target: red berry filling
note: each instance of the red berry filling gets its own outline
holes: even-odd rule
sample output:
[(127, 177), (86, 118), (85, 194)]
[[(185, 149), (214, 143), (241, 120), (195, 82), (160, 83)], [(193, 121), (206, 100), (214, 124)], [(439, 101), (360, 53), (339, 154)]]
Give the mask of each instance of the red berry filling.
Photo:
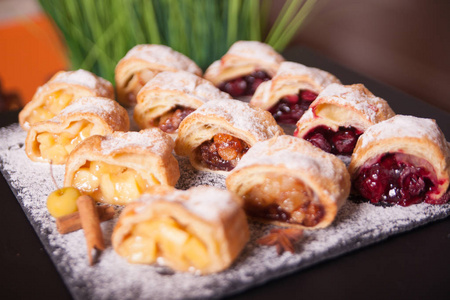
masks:
[(269, 110), (275, 119), (278, 123), (289, 124), (296, 124), (297, 122), (308, 108), (312, 102), (317, 98), (317, 94), (311, 91), (307, 90), (302, 90), (296, 95), (290, 95), (286, 96), (281, 99), (272, 107)]
[(347, 156), (352, 154), (354, 148), (359, 137), (362, 133), (361, 131), (351, 126), (347, 127), (340, 126), (338, 131), (334, 131), (329, 127), (323, 126), (319, 126), (312, 129), (305, 135), (304, 139), (310, 142), (314, 145), (329, 153), (337, 155), (343, 155)]
[(196, 150), (196, 154), (197, 160), (201, 162), (203, 165), (212, 170), (231, 171), (237, 164), (237, 163), (250, 147), (243, 141), (228, 134), (216, 134), (211, 140), (203, 142)]
[(383, 155), (370, 164), (362, 168), (354, 181), (353, 189), (363, 197), (372, 203), (377, 204), (389, 205), (398, 204), (402, 206), (407, 206), (424, 201), (431, 204), (442, 204), (449, 200), (449, 191), (442, 197), (438, 200), (429, 199), (430, 195), (437, 192), (437, 188), (438, 184), (435, 178), (432, 166), (424, 160), (408, 154), (396, 153), (389, 153)]
[(219, 89), (231, 95), (232, 97), (249, 96), (253, 95), (257, 88), (262, 82), (270, 80), (272, 78), (264, 71), (260, 70), (252, 73), (248, 75), (234, 79), (224, 82), (219, 85)]

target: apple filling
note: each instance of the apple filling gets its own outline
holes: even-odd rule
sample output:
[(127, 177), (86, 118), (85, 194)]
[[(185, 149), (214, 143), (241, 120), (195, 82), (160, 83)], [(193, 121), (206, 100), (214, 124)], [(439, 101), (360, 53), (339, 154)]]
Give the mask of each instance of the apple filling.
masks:
[(88, 161), (86, 164), (75, 172), (72, 182), (72, 186), (76, 187), (84, 194), (86, 194), (98, 201), (121, 205), (126, 204), (139, 197), (150, 185), (159, 183), (155, 178), (151, 177), (151, 183), (140, 175), (134, 170), (126, 167), (108, 164), (100, 161)]
[(162, 257), (165, 260), (175, 265), (182, 270), (188, 270), (192, 267), (200, 270), (208, 266), (211, 261), (210, 255), (206, 246), (200, 239), (190, 232), (171, 217), (162, 217), (135, 224), (130, 233), (124, 240), (118, 250), (119, 254), (127, 258), (130, 263), (150, 264), (155, 263), (158, 257)]
[(273, 116), (278, 123), (287, 124), (296, 124), (299, 119), (301, 118), (304, 113), (309, 107), (312, 102), (317, 98), (317, 94), (311, 91), (307, 90), (301, 90), (298, 94), (292, 95), (286, 95), (281, 99), (273, 106), (268, 110)]
[(180, 124), (188, 115), (192, 113), (195, 109), (180, 106), (176, 106), (176, 107), (166, 113), (157, 119), (153, 120), (153, 126), (156, 126), (166, 133), (172, 133), (176, 132)]
[(438, 183), (434, 172), (434, 168), (425, 160), (412, 155), (400, 153), (387, 153), (370, 161), (363, 166), (354, 180), (353, 187), (355, 191), (372, 203), (377, 204), (389, 205), (398, 204), (402, 206), (407, 206), (424, 201), (431, 204), (441, 204), (446, 202), (445, 196), (438, 200), (431, 199), (430, 195), (437, 193)]
[(347, 127), (340, 126), (338, 130), (335, 131), (329, 127), (323, 126), (317, 126), (309, 131), (304, 137), (304, 139), (310, 142), (315, 146), (327, 152), (332, 154), (339, 155), (350, 156), (352, 153), (359, 137), (362, 133), (361, 131), (351, 126)]
[(231, 95), (232, 97), (249, 96), (253, 95), (257, 88), (262, 82), (270, 80), (271, 78), (265, 71), (259, 70), (260, 71), (255, 71), (251, 74), (230, 80), (224, 82), (219, 85), (218, 88), (223, 91)]
[(244, 194), (243, 197), (245, 202), (244, 207), (248, 215), (257, 218), (283, 222), (302, 225), (308, 227), (312, 227), (318, 224), (323, 218), (325, 214), (324, 208), (316, 199), (315, 193), (300, 180), (294, 177), (277, 174), (267, 174), (266, 178), (261, 182), (255, 185)]
[(147, 69), (145, 69), (140, 71), (133, 74), (128, 80), (125, 85), (125, 92), (127, 97), (128, 103), (128, 104), (133, 105), (137, 104), (136, 103), (136, 97), (138, 93), (145, 84), (156, 75), (155, 73)]
[(235, 168), (235, 167), (243, 155), (247, 152), (250, 147), (243, 141), (237, 138), (227, 134), (216, 134), (212, 139), (204, 142), (195, 150), (197, 160), (204, 166), (212, 170), (229, 171)]
[(28, 124), (33, 124), (41, 121), (45, 121), (50, 119), (59, 114), (63, 109), (69, 105), (73, 98), (73, 95), (62, 90), (60, 90), (50, 94), (45, 97), (44, 103), (40, 106), (32, 110), (27, 120)]
[(78, 121), (73, 123), (61, 133), (56, 133), (44, 132), (36, 134), (36, 139), (35, 150), (39, 152), (41, 157), (55, 164), (64, 164), (72, 150), (82, 141), (91, 135), (91, 132), (94, 124), (86, 121)]

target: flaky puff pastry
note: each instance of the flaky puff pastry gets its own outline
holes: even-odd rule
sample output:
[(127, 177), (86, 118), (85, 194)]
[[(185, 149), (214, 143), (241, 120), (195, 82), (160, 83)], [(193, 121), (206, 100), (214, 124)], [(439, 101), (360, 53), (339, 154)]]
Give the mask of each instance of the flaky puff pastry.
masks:
[(197, 186), (185, 191), (163, 188), (155, 189), (143, 195), (139, 200), (128, 205), (121, 214), (112, 236), (112, 243), (116, 252), (132, 263), (152, 264), (156, 262), (160, 263), (178, 271), (187, 271), (203, 274), (219, 272), (229, 267), (237, 257), (249, 239), (249, 231), (246, 217), (240, 205), (238, 197), (228, 191), (206, 186)]
[(172, 138), (157, 128), (133, 132), (117, 132), (104, 136), (94, 136), (81, 143), (71, 154), (66, 165), (64, 185), (77, 187), (82, 193), (92, 196), (96, 201), (122, 205), (130, 202), (141, 195), (148, 188), (155, 185), (174, 186), (180, 176), (178, 162), (172, 154), (174, 143)]
[(23, 129), (28, 130), (31, 124), (50, 119), (56, 115), (75, 99), (82, 97), (94, 96), (114, 99), (114, 92), (112, 84), (108, 81), (93, 74), (93, 73), (81, 69), (76, 71), (61, 71), (57, 73), (45, 84), (38, 88), (32, 99), (22, 110), (19, 114), (19, 123)]
[(277, 71), (281, 62), (285, 59), (269, 45), (256, 41), (237, 41), (232, 45), (224, 56), (219, 60), (212, 63), (205, 72), (204, 78), (210, 81), (215, 85), (218, 86), (223, 82), (250, 74), (255, 71), (260, 70), (264, 71), (271, 77), (273, 77)]
[(80, 142), (93, 135), (105, 135), (117, 131), (125, 131), (129, 130), (129, 119), (126, 110), (115, 101), (108, 98), (96, 97), (82, 97), (74, 100), (56, 116), (50, 120), (34, 123), (30, 128), (27, 135), (25, 143), (25, 150), (28, 157), (32, 160), (38, 162), (47, 162), (55, 164), (64, 164), (72, 151)]
[(244, 208), (248, 215), (261, 221), (282, 226), (316, 229), (325, 227), (331, 224), (335, 217), (339, 208), (345, 203), (350, 191), (350, 177), (345, 165), (340, 159), (315, 147), (304, 140), (290, 136), (284, 135), (261, 142), (255, 144), (240, 161), (235, 169), (231, 171), (226, 180), (227, 189), (239, 195), (244, 201)]
[(250, 102), (253, 105), (261, 108), (267, 110), (276, 104), (282, 98), (289, 95), (297, 95), (302, 90), (307, 90), (318, 94), (327, 86), (333, 83), (340, 83), (340, 81), (333, 75), (325, 71), (315, 68), (310, 67), (294, 62), (282, 62), (277, 72), (273, 78), (260, 84)]
[(142, 44), (134, 47), (120, 60), (115, 69), (115, 78), (118, 100), (122, 105), (129, 106), (134, 106), (136, 103), (136, 97), (140, 89), (152, 78), (158, 73), (162, 71), (172, 71), (183, 70), (201, 76), (203, 71), (188, 57), (164, 45)]
[(221, 91), (208, 81), (191, 73), (183, 71), (171, 72), (164, 71), (158, 74), (148, 82), (140, 91), (137, 96), (137, 104), (134, 109), (134, 119), (140, 128), (145, 128), (158, 127), (168, 133), (176, 134), (179, 123), (182, 119), (181, 117), (187, 109), (192, 111), (210, 100), (219, 99), (232, 99), (229, 95)]
[[(450, 155), (450, 149), (444, 135), (434, 120), (401, 115), (397, 115), (392, 118), (374, 125), (366, 130), (359, 138), (350, 162), (349, 169), (354, 185), (354, 189), (363, 195), (368, 195), (372, 203), (382, 203), (408, 205), (424, 201), (433, 204), (441, 204), (449, 201)], [(381, 169), (385, 168), (385, 161), (386, 156), (388, 160), (388, 171), (398, 169), (394, 174), (384, 173)], [(371, 175), (370, 167), (376, 166), (372, 170), (376, 176)], [(391, 183), (383, 187), (385, 179)], [(399, 181), (395, 182), (396, 177), (399, 177)], [(358, 191), (360, 187), (364, 189)], [(374, 190), (369, 189), (374, 186)]]
[[(284, 134), (283, 129), (278, 126), (270, 113), (259, 108), (255, 108), (248, 104), (237, 100), (221, 99), (208, 102), (203, 105), (184, 119), (180, 125), (176, 141), (175, 150), (178, 155), (188, 156), (193, 167), (199, 170), (216, 172), (217, 173), (226, 174), (240, 158), (242, 154), (256, 142), (266, 140), (274, 136)], [(231, 166), (227, 169), (216, 169), (205, 163), (204, 157), (208, 157), (211, 160), (227, 164), (229, 160)], [(211, 153), (205, 152), (199, 152), (206, 143), (211, 143), (215, 142), (209, 146)]]

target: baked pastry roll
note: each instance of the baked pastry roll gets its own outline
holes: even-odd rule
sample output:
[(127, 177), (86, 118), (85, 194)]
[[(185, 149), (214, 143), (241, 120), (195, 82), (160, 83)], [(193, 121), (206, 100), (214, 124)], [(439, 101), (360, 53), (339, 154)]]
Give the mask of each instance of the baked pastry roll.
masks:
[(379, 123), (367, 129), (358, 141), (349, 166), (349, 171), (351, 175), (353, 184), (353, 190), (367, 200), (374, 204), (390, 205), (395, 204), (406, 206), (424, 201), (431, 204), (442, 204), (447, 202), (450, 198), (449, 182), (450, 172), (450, 150), (443, 134), (434, 120), (402, 115), (398, 115), (390, 119)]
[(73, 186), (77, 188), (84, 194), (89, 195), (99, 202), (122, 205), (126, 204), (137, 198), (148, 188), (155, 185), (163, 185), (174, 186), (180, 175), (178, 163), (172, 154), (174, 143), (172, 138), (158, 129), (154, 128), (135, 132), (117, 132), (104, 136), (94, 136), (80, 144), (71, 154), (67, 162), (64, 182), (64, 186)]
[(322, 228), (331, 224), (335, 217), (339, 208), (343, 205), (350, 192), (350, 177), (344, 163), (334, 155), (324, 152), (305, 141), (291, 136), (284, 135), (261, 142), (255, 144), (240, 161), (235, 169), (231, 171), (226, 180), (227, 189), (239, 195), (244, 201), (244, 209), (249, 216), (265, 222), (283, 226), (288, 226), (304, 228)]
[(83, 97), (74, 100), (55, 117), (47, 121), (38, 122), (33, 124), (28, 132), (25, 143), (25, 150), (28, 157), (32, 160), (38, 162), (47, 162), (55, 164), (65, 164), (69, 155), (80, 142), (93, 135), (105, 135), (113, 132), (119, 130), (125, 131), (129, 129), (129, 119), (126, 110), (115, 101), (107, 98), (97, 97)]
[(324, 88), (332, 83), (341, 83), (334, 75), (316, 68), (308, 67), (298, 63), (292, 62), (282, 62), (275, 76), (270, 80), (262, 83), (257, 89), (250, 102), (253, 105), (261, 108), (270, 111), (278, 123), (287, 124), (296, 124), (300, 118), (317, 96)]
[(249, 239), (249, 231), (246, 217), (239, 203), (239, 199), (228, 191), (206, 186), (192, 187), (186, 191), (171, 189), (158, 189), (152, 194), (145, 193), (139, 200), (128, 205), (121, 214), (112, 236), (112, 243), (116, 252), (127, 259), (130, 263), (152, 264), (156, 262), (166, 265), (177, 271), (189, 271), (202, 274), (207, 274), (221, 271), (229, 267), (239, 254)]
[(75, 99), (82, 97), (96, 96), (114, 99), (114, 92), (112, 84), (108, 81), (93, 74), (87, 71), (81, 69), (76, 71), (61, 71), (57, 73), (45, 84), (38, 88), (31, 101), (27, 103), (19, 114), (19, 122), (23, 129), (28, 130), (31, 124), (42, 121), (49, 120), (58, 114)]
[(158, 74), (145, 85), (138, 94), (137, 99), (137, 104), (134, 110), (134, 119), (140, 128), (146, 128), (157, 127), (167, 133), (176, 135), (179, 125), (184, 118), (204, 103), (213, 99), (228, 99), (232, 98), (228, 94), (221, 91), (208, 81), (191, 73), (182, 71), (176, 72), (162, 72)]
[(163, 45), (144, 44), (133, 47), (118, 63), (115, 69), (115, 78), (118, 101), (123, 105), (128, 106), (134, 106), (136, 103), (136, 97), (140, 89), (152, 78), (158, 73), (162, 71), (172, 71), (183, 70), (201, 76), (202, 71), (191, 59), (167, 46)]
[(278, 69), (279, 65), (284, 59), (281, 55), (276, 52), (271, 46), (257, 41), (238, 41), (232, 45), (226, 54), (219, 60), (212, 63), (205, 72), (204, 78), (210, 81), (220, 89), (228, 93), (233, 97), (248, 96), (253, 95), (257, 87), (264, 81), (270, 80), (274, 76)]
[(348, 85), (332, 84), (324, 89), (297, 123), (297, 128), (294, 135), (310, 142), (325, 151), (338, 155), (349, 157), (352, 153), (358, 138), (367, 128), (381, 121), (391, 118), (395, 114), (386, 101), (380, 98), (375, 96), (361, 84)]
[(236, 100), (222, 99), (208, 102), (203, 105), (184, 119), (180, 125), (176, 142), (175, 149), (177, 155), (188, 156), (193, 167), (199, 170), (226, 174), (235, 167), (237, 163), (253, 144), (270, 138), (276, 135), (280, 135), (284, 134), (283, 130), (278, 126), (270, 113), (261, 109), (253, 107), (246, 103)]

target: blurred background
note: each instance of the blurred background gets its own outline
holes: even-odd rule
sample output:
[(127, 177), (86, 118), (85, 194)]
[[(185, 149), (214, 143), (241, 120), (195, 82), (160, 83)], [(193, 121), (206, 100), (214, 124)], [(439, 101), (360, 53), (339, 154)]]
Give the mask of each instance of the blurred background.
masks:
[[(390, 85), (440, 108), (450, 112), (450, 17), (450, 1), (444, 0), (363, 0), (317, 0), (311, 1), (311, 7), (303, 8), (303, 12), (287, 22), (283, 33), (298, 25), (300, 29), (280, 42), (272, 38), (271, 43), (278, 45), (278, 49), (299, 45), (307, 47), (345, 67)], [(37, 87), (43, 84), (58, 70), (68, 69), (77, 63), (72, 52), (65, 45), (64, 38), (68, 33), (60, 34), (52, 20), (47, 17), (37, 0), (0, 0), (0, 111), (19, 108), (30, 100)], [(266, 22), (273, 24), (281, 13), (287, 15), (284, 1), (273, 1)], [(230, 39), (239, 37), (243, 24), (238, 26), (225, 28)], [(168, 41), (175, 40), (162, 30), (159, 39)], [(229, 12), (234, 9), (231, 5), (239, 2), (232, 0), (226, 3)], [(260, 2), (247, 0), (249, 10)], [(107, 72), (93, 65), (95, 73)], [(243, 14), (238, 16), (245, 22), (252, 22), (252, 18), (244, 19)], [(255, 36), (253, 31), (247, 33), (257, 39), (262, 37)], [(223, 46), (217, 53), (226, 51)], [(63, 18), (58, 25), (70, 18)], [(197, 22), (199, 28), (203, 28), (201, 22)], [(52, 1), (41, 1), (49, 5)], [(284, 40), (291, 41), (284, 46)], [(270, 24), (264, 31), (269, 32)], [(113, 64), (109, 63), (109, 67), (113, 69)], [(140, 41), (138, 34), (135, 41)], [(266, 24), (260, 24), (262, 29)], [(189, 49), (183, 52), (189, 54)], [(226, 20), (231, 21), (230, 16)]]

